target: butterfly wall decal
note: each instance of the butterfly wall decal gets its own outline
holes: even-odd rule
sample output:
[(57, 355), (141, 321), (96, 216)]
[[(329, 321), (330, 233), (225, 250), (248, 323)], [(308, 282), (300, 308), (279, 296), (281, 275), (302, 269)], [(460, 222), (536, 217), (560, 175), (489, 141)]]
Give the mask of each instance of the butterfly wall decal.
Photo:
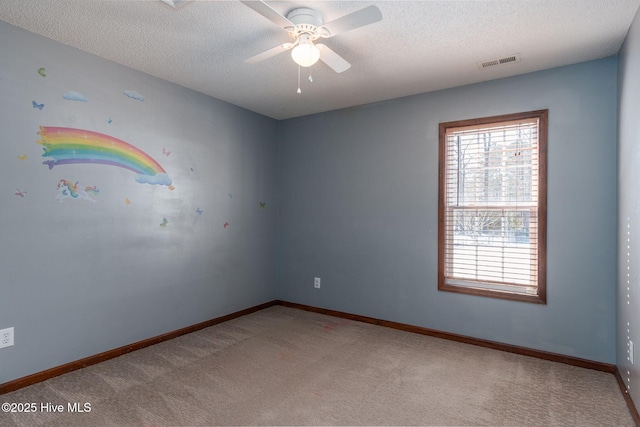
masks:
[(35, 108), (41, 110), (43, 109), (45, 105), (43, 104), (39, 104), (35, 101), (32, 101), (32, 105), (34, 109)]

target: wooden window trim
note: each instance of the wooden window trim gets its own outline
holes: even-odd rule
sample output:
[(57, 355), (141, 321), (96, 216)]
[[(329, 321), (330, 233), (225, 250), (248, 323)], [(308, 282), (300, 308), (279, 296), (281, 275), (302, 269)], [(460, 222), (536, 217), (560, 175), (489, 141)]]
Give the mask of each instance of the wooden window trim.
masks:
[[(438, 216), (438, 290), (518, 301), (541, 304), (546, 304), (547, 300), (546, 277), (547, 185), (547, 157), (548, 135), (548, 110), (541, 110), (457, 121), (440, 123), (439, 128), (439, 181)], [(446, 176), (446, 135), (447, 129), (498, 123), (532, 118), (537, 118), (539, 122), (538, 145), (539, 154), (538, 205), (537, 242), (538, 246), (537, 295), (530, 295), (497, 290), (455, 285), (447, 283), (445, 273), (445, 242)]]

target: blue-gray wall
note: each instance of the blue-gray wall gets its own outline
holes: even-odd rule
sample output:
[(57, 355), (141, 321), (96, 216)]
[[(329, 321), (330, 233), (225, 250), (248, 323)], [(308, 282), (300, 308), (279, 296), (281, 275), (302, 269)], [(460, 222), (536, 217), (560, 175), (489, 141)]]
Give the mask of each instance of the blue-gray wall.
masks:
[[(510, 78), (399, 99), (383, 103), (282, 121), (279, 126), (278, 298), (286, 300), (593, 360), (615, 364), (616, 188), (616, 155), (617, 61), (615, 57)], [(548, 304), (539, 305), (437, 291), (438, 167), (438, 124), (442, 122), (533, 110), (549, 108), (548, 239)], [(322, 288), (314, 290), (313, 277), (322, 278)]]
[[(15, 327), (15, 346), (0, 350), (0, 383), (275, 299), (276, 270), (276, 121), (46, 39), (0, 21), (0, 183), (0, 328)], [(173, 182), (173, 191), (166, 186), (137, 183), (135, 173), (118, 167), (95, 164), (59, 165), (50, 170), (42, 161), (43, 146), (37, 144), (39, 126), (71, 127), (98, 132), (127, 142), (144, 151), (161, 164)], [(99, 188), (95, 204), (83, 199), (63, 199), (63, 205), (56, 200), (60, 178)], [(63, 95), (72, 90), (86, 96), (88, 102), (64, 100)], [(124, 90), (135, 90), (144, 96), (144, 102), (124, 96)]]
[(637, 367), (639, 362), (640, 352), (635, 351), (634, 365), (630, 363), (629, 342), (633, 341), (637, 350), (640, 343), (640, 70), (640, 15), (636, 15), (619, 56), (618, 93), (618, 153), (618, 195), (619, 199), (618, 232), (617, 337), (617, 365), (632, 398), (636, 404), (640, 403), (640, 372)]

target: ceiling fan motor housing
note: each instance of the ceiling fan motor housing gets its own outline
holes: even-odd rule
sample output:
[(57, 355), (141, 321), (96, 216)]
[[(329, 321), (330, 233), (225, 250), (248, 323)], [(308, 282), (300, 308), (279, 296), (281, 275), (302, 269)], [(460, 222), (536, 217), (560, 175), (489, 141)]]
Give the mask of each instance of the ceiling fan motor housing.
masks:
[(288, 30), (292, 37), (297, 38), (302, 34), (308, 34), (312, 40), (316, 40), (320, 35), (318, 30), (322, 26), (323, 22), (321, 13), (309, 8), (297, 8), (287, 14), (287, 19), (296, 25)]

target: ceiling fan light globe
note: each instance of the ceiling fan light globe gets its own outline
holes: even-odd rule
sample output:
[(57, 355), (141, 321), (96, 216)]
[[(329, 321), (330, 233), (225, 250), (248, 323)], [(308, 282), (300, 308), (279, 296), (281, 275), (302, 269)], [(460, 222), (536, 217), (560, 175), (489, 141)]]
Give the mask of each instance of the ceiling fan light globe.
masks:
[(310, 43), (299, 43), (296, 47), (292, 49), (291, 54), (293, 60), (299, 65), (303, 67), (310, 67), (318, 61), (320, 56), (320, 52), (316, 46), (309, 42)]

